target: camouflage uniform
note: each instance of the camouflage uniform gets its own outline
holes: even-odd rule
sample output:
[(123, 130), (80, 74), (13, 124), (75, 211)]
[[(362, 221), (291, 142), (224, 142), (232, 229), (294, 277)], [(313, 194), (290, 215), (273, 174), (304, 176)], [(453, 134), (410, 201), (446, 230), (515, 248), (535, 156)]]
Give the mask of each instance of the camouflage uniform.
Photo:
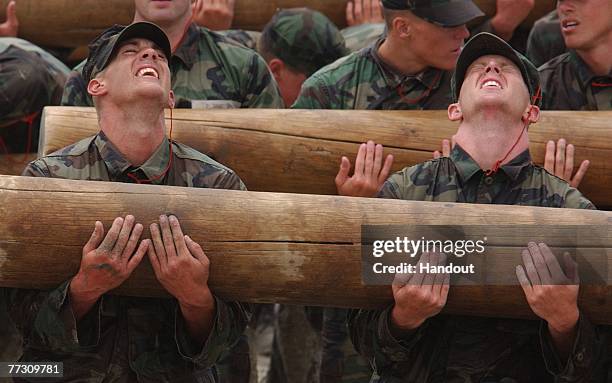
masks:
[[(600, 338), (595, 327), (581, 314), (577, 329), (576, 341), (566, 365), (558, 357), (544, 321), (515, 320), (446, 315), (438, 315), (429, 319), (420, 328), (396, 338), (390, 331), (390, 307), (383, 310), (351, 310), (349, 317), (349, 326), (352, 340), (358, 350), (372, 362), (380, 376), (380, 382), (421, 382), (425, 383), (444, 382), (593, 382), (601, 371), (595, 368), (601, 357)], [(594, 209), (593, 204), (565, 182), (533, 164), (528, 149), (503, 166), (495, 174), (488, 176), (458, 144), (451, 152), (450, 156), (428, 161), (396, 173), (387, 180), (379, 194), (381, 198), (427, 201), (497, 204), (568, 208)]]
[[(180, 316), (177, 299), (132, 298), (105, 294), (82, 320), (76, 323), (67, 300), (69, 284), (69, 280), (53, 291), (6, 290), (10, 315), (25, 337), (23, 361), (50, 360), (64, 361), (64, 379), (91, 382), (152, 382), (216, 382), (214, 365), (220, 354), (241, 335), (250, 317), (250, 307), (237, 302), (225, 302), (215, 297), (216, 310), (212, 330), (202, 350), (194, 346)], [(101, 131), (96, 136), (90, 137), (33, 162), (25, 169), (23, 175), (27, 176), (134, 183), (133, 177), (141, 180), (154, 179), (173, 158), (167, 175), (152, 183), (163, 185), (245, 190), (244, 184), (234, 172), (190, 147), (164, 139), (154, 154), (141, 166), (133, 167)]]
[[(177, 48), (169, 62), (172, 81), (172, 88), (176, 97), (176, 106), (180, 108), (282, 108), (283, 104), (276, 83), (262, 58), (254, 52), (219, 34), (191, 24), (187, 31), (182, 44)], [(61, 105), (93, 106), (93, 102), (87, 91), (87, 86), (82, 76), (83, 62), (71, 73), (65, 88)], [(125, 27), (115, 26), (106, 31), (104, 35), (119, 33)], [(100, 37), (92, 43), (100, 43)]]
[[(69, 73), (69, 69), (57, 59), (37, 46), (19, 38), (0, 37), (0, 138), (6, 145), (10, 151), (22, 151), (27, 147), (28, 124), (22, 120), (26, 117), (41, 112), (43, 107), (47, 105), (58, 105), (60, 101), (63, 87)], [(32, 125), (31, 151), (36, 151), (38, 140), (38, 120)], [(4, 149), (0, 145), (0, 154)]]
[(345, 28), (341, 30), (341, 32), (345, 40), (347, 48), (352, 52), (355, 52), (364, 48), (368, 47), (373, 44), (386, 33), (386, 23), (366, 23)]
[(544, 109), (553, 110), (612, 110), (612, 72), (606, 76), (595, 76), (574, 49), (569, 51), (553, 59), (539, 68), (540, 77), (542, 82), (543, 104)]
[(452, 101), (450, 86), (451, 73), (430, 67), (417, 75), (405, 75), (396, 71), (383, 61), (378, 54), (378, 49), (384, 40), (380, 39), (373, 45), (351, 54), (325, 67), (306, 80), (302, 87), (301, 94), (292, 107), (296, 109), (380, 109), (384, 110), (399, 109), (445, 109)]
[(526, 55), (537, 68), (552, 59), (566, 52), (566, 48), (559, 21), (557, 11), (553, 10), (548, 14), (535, 22), (528, 37)]

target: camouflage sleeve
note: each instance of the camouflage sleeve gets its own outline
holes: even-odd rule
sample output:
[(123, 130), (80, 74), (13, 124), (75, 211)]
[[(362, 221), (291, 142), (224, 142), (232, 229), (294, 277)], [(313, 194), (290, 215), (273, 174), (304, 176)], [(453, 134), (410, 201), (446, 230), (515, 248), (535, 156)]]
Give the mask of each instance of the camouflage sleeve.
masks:
[(261, 108), (284, 109), (284, 103), (282, 99), (276, 82), (263, 58), (260, 55), (253, 52), (248, 65), (243, 69), (248, 72), (243, 74), (243, 78), (248, 79), (245, 89), (246, 93), (242, 105), (243, 108)]
[(354, 52), (374, 44), (379, 38), (385, 34), (386, 30), (386, 23), (367, 23), (353, 26), (342, 29), (341, 32), (345, 40), (346, 47), (352, 52)]
[(234, 190), (239, 190), (246, 191), (247, 189), (245, 185), (238, 175), (232, 171), (233, 172), (227, 172), (227, 174), (219, 180), (215, 186), (215, 188), (221, 189)]
[(252, 50), (256, 50), (259, 39), (261, 35), (261, 32), (255, 31), (250, 31), (235, 29), (230, 30), (216, 32), (222, 35), (233, 40), (238, 43)]
[[(400, 340), (391, 333), (390, 322), (390, 316), (393, 305), (383, 310), (350, 310), (348, 317), (349, 331), (353, 344), (358, 352), (372, 364), (378, 374), (405, 375), (397, 369), (420, 370), (413, 365), (424, 358), (418, 356), (423, 352), (427, 346), (435, 343), (435, 339), (428, 329), (432, 320), (428, 320), (416, 330), (405, 333)], [(422, 381), (418, 379), (411, 379), (408, 381)]]
[(202, 365), (204, 367), (210, 367), (218, 361), (223, 352), (235, 344), (244, 332), (252, 314), (252, 305), (235, 302), (226, 302), (215, 297), (215, 315), (213, 321), (213, 326), (209, 336), (204, 345), (201, 349), (197, 349), (194, 345), (192, 341), (180, 314), (178, 304), (175, 313), (175, 336), (179, 352), (184, 358), (196, 364)]
[(69, 302), (69, 297), (68, 293), (70, 281), (66, 281), (56, 289), (51, 291), (45, 291), (18, 289), (7, 289), (6, 298), (10, 316), (20, 331), (28, 347), (50, 352), (74, 352), (80, 347), (85, 347), (98, 344), (100, 332), (99, 303), (77, 324)]
[(36, 177), (52, 177), (46, 165), (44, 166), (42, 160), (37, 160), (33, 161), (26, 166), (21, 175), (23, 176)]
[(546, 322), (542, 321), (540, 328), (540, 340), (542, 347), (543, 355), (546, 367), (549, 373), (554, 376), (554, 382), (586, 382), (601, 381), (593, 377), (605, 374), (601, 362), (604, 356), (603, 341), (603, 328), (597, 329), (581, 312), (579, 318), (576, 338), (571, 353), (565, 362), (562, 361), (557, 353), (549, 333)]
[(324, 82), (318, 76), (313, 75), (303, 83), (299, 96), (291, 107), (293, 109), (333, 109), (329, 91)]
[(77, 66), (70, 73), (64, 88), (61, 103), (62, 106), (93, 106), (93, 101), (87, 90), (87, 85), (83, 79), (81, 70), (85, 62), (85, 60)]
[(580, 209), (588, 209), (595, 210), (597, 209), (593, 203), (589, 200), (580, 192), (576, 189), (569, 186), (565, 195), (564, 202), (564, 208)]

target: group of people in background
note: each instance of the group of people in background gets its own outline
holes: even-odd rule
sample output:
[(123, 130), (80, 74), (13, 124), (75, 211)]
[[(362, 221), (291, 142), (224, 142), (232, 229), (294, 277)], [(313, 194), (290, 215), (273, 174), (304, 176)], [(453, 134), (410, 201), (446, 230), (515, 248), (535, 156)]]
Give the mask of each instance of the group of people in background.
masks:
[[(0, 25), (0, 153), (36, 151), (41, 111), (46, 105), (95, 106), (99, 117), (100, 133), (27, 165), (23, 175), (32, 176), (247, 190), (237, 174), (212, 158), (166, 138), (163, 108), (290, 108), (299, 109), (448, 110), (449, 118), (460, 123), (457, 135), (443, 143), (443, 150), (430, 161), (390, 175), (393, 158), (366, 136), (353, 165), (348, 157), (341, 158), (336, 183), (339, 195), (417, 200), (595, 209), (577, 189), (590, 164), (584, 160), (574, 173), (574, 147), (569, 136), (547, 143), (545, 168), (533, 165), (529, 151), (528, 127), (539, 120), (540, 110), (612, 110), (612, 2), (608, 0), (558, 0), (556, 9), (535, 23), (528, 36), (519, 27), (534, 7), (534, 0), (497, 0), (497, 13), (488, 19), (472, 0), (350, 0), (346, 9), (347, 28), (341, 30), (322, 13), (305, 8), (280, 9), (261, 31), (231, 30), (235, 0), (135, 0), (133, 25), (111, 27), (89, 44), (89, 57), (71, 69), (45, 50), (19, 38), (15, 1), (8, 3), (7, 21)], [(298, 382), (563, 382), (607, 381), (607, 328), (593, 325), (577, 306), (578, 283), (572, 284), (571, 261), (559, 266), (545, 244), (528, 244), (517, 279), (540, 322), (440, 315), (450, 288), (444, 275), (414, 277), (393, 286), (394, 305), (380, 311), (226, 303), (207, 290), (208, 260), (201, 247), (182, 232), (178, 218), (164, 216), (149, 226), (151, 240), (139, 240), (145, 228), (131, 215), (117, 218), (107, 233), (99, 222), (84, 248), (80, 273), (51, 292), (4, 290), (0, 316), (8, 314), (24, 339), (22, 360), (62, 359), (71, 381)], [(125, 281), (147, 254), (158, 279), (175, 299), (141, 299), (111, 296), (106, 293)], [(114, 277), (91, 272), (91, 266), (105, 257), (113, 258)], [(548, 280), (558, 282), (558, 289), (542, 294), (533, 293)], [(425, 255), (421, 260), (443, 264), (439, 255)], [(304, 347), (291, 347), (300, 338)]]

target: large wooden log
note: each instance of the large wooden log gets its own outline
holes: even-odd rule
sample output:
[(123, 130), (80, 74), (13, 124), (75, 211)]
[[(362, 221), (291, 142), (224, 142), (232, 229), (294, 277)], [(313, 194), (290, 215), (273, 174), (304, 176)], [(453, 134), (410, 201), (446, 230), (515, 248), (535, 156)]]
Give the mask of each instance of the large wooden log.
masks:
[[(104, 1), (94, 0), (17, 0), (17, 12), (20, 23), (19, 36), (42, 46), (61, 47), (76, 47), (86, 45), (105, 29), (115, 24), (129, 24), (133, 18), (134, 10), (134, 0), (108, 0)], [(305, 6), (321, 11), (340, 27), (346, 26), (345, 13), (346, 0), (237, 0), (233, 27), (238, 29), (261, 30), (278, 9)], [(538, 0), (534, 9), (526, 21), (526, 25), (530, 25), (537, 19), (554, 8), (555, 0)], [(496, 0), (476, 0), (475, 2), (489, 15), (495, 14)], [(6, 7), (9, 0), (0, 0), (0, 20), (4, 20)]]
[[(52, 288), (78, 271), (82, 247), (90, 235), (95, 220), (101, 220), (107, 227), (116, 216), (132, 213), (146, 226), (163, 213), (173, 213), (180, 218), (185, 232), (201, 243), (211, 260), (210, 287), (222, 298), (256, 302), (273, 302), (342, 307), (382, 307), (391, 301), (389, 286), (363, 286), (361, 280), (361, 225), (401, 224), (470, 225), (531, 225), (529, 240), (537, 240), (548, 233), (546, 225), (596, 225), (609, 228), (612, 223), (612, 212), (507, 206), (415, 202), (330, 196), (264, 193), (153, 186), (22, 177), (0, 176), (0, 286), (27, 288)], [(513, 285), (452, 286), (447, 308), (448, 312), (476, 315), (492, 315), (506, 317), (527, 317), (531, 315), (519, 286)], [(515, 264), (520, 263), (520, 250), (527, 240), (500, 231), (487, 247), (489, 270), (513, 276)], [(612, 288), (607, 284), (582, 286), (580, 304), (594, 321), (612, 323)], [(132, 276), (116, 293), (137, 296), (164, 296), (146, 259)], [(564, 237), (556, 237), (550, 246), (565, 246)], [(607, 260), (612, 256), (607, 242)]]
[[(317, 111), (295, 110), (178, 110), (174, 112), (173, 138), (208, 154), (237, 172), (250, 190), (261, 191), (318, 194), (336, 194), (334, 180), (342, 154), (354, 158), (360, 142), (371, 139), (384, 145), (396, 157), (395, 170), (430, 159), (433, 151), (440, 148), (442, 139), (449, 138), (456, 132), (457, 124), (449, 121), (445, 111)], [(612, 207), (612, 164), (609, 160), (612, 156), (612, 112), (544, 112), (541, 121), (530, 127), (531, 152), (536, 163), (542, 164), (547, 140), (565, 137), (577, 147), (577, 164), (584, 159), (591, 159), (591, 166), (580, 188), (598, 207)], [(95, 133), (98, 127), (94, 109), (58, 107), (48, 108), (44, 112), (40, 146), (41, 154), (47, 154)]]
[(20, 175), (25, 167), (28, 163), (36, 158), (36, 155), (32, 153), (24, 153), (21, 154), (0, 155), (0, 175)]

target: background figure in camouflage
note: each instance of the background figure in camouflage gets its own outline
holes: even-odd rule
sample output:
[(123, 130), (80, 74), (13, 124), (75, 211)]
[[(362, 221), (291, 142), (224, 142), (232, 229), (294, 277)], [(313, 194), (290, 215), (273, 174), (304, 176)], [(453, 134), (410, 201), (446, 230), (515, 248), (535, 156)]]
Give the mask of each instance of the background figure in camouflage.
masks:
[[(351, 337), (355, 345), (376, 367), (381, 382), (561, 382), (600, 382), (604, 375), (602, 337), (577, 306), (578, 283), (570, 269), (576, 265), (568, 256), (564, 272), (546, 245), (530, 243), (522, 254), (528, 277), (522, 265), (517, 265), (517, 276), (531, 308), (542, 320), (538, 321), (483, 318), (440, 314), (450, 288), (448, 274), (415, 274), (396, 280), (393, 285), (394, 304), (383, 310), (352, 310), (349, 316)], [(529, 61), (496, 36), (483, 32), (470, 40), (460, 56), (452, 85), (457, 102), (448, 107), (449, 119), (460, 122), (455, 145), (449, 157), (441, 157), (403, 170), (386, 179), (393, 159), (389, 156), (381, 170), (383, 147), (370, 142), (361, 145), (356, 163), (361, 164), (352, 177), (347, 176), (351, 164), (344, 157), (336, 182), (340, 194), (412, 200), (451, 202), (509, 204), (567, 208), (595, 209), (592, 203), (565, 182), (532, 163), (529, 151), (528, 127), (539, 119), (538, 72)], [(446, 265), (446, 255), (423, 253), (419, 262)], [(541, 284), (552, 285), (538, 296), (533, 293)], [(552, 277), (549, 270), (561, 271)], [(544, 260), (533, 265), (536, 258)]]
[[(39, 47), (19, 38), (0, 36), (0, 155), (9, 152), (36, 152), (38, 145), (38, 138), (40, 115), (44, 106), (49, 105), (59, 105), (64, 85), (68, 76), (69, 70), (64, 64)], [(29, 116), (33, 119), (31, 126), (26, 120)]]
[(278, 85), (286, 108), (291, 106), (297, 97), (304, 81), (315, 72), (326, 65), (333, 62), (349, 53), (342, 35), (335, 25), (322, 13), (306, 8), (291, 8), (277, 12), (261, 33), (241, 30), (230, 30), (221, 33), (256, 51), (264, 58)]
[(559, 0), (557, 4), (557, 11), (560, 19), (561, 29), (565, 43), (569, 51), (551, 60), (539, 68), (543, 86), (544, 108), (554, 110), (612, 110), (612, 104), (612, 19), (612, 3), (608, 0)]
[[(144, 229), (131, 215), (116, 219), (105, 238), (102, 223), (97, 222), (92, 236), (85, 246), (79, 272), (71, 279), (52, 291), (5, 290), (9, 311), (25, 338), (23, 361), (50, 360), (63, 361), (65, 381), (103, 381), (216, 382), (214, 364), (224, 350), (239, 339), (249, 319), (250, 307), (236, 302), (226, 302), (213, 296), (208, 288), (208, 259), (198, 244), (183, 234), (177, 217), (161, 215), (159, 223), (150, 225), (151, 239), (138, 242)], [(174, 105), (174, 96), (170, 88), (170, 71), (166, 60), (171, 54), (169, 41), (162, 30), (150, 23), (136, 23), (129, 26), (119, 35), (109, 37), (106, 44), (91, 52), (84, 73), (98, 113), (101, 132), (30, 164), (23, 173), (30, 176), (181, 186), (206, 187), (245, 190), (244, 185), (234, 172), (191, 148), (169, 140), (165, 136), (164, 109)], [(120, 297), (105, 294), (126, 280), (144, 256), (147, 252), (157, 279), (174, 299)]]
[[(134, 21), (147, 21), (157, 23), (168, 35), (174, 51), (169, 63), (172, 75), (172, 88), (176, 95), (178, 108), (282, 108), (282, 101), (275, 82), (261, 57), (257, 54), (214, 32), (198, 26), (192, 22), (192, 0), (174, 0), (170, 2), (162, 2), (151, 0), (135, 0), (136, 11)], [(71, 74), (66, 86), (61, 105), (92, 106), (92, 101), (86, 90), (86, 86), (81, 75), (83, 64), (79, 64)], [(122, 27), (117, 26), (108, 30), (106, 34), (115, 34), (121, 31)], [(93, 41), (94, 46), (99, 41)]]
[(566, 48), (562, 33), (557, 10), (555, 9), (545, 16), (535, 22), (529, 34), (527, 45), (526, 55), (537, 68), (550, 60), (566, 52)]

